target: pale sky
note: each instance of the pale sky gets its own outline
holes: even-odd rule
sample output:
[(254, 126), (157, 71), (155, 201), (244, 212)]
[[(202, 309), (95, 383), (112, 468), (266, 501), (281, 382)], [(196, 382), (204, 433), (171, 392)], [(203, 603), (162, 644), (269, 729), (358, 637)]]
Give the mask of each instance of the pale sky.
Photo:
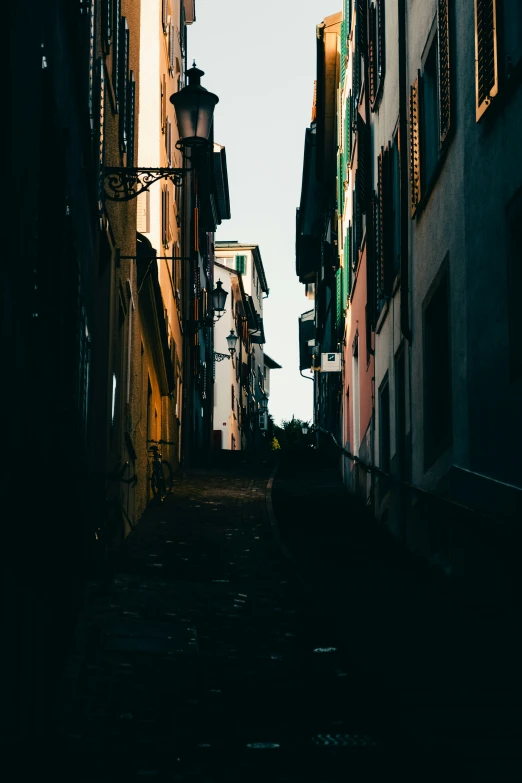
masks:
[[(313, 307), (295, 273), (295, 213), (300, 197), (305, 130), (310, 124), (314, 82), (316, 71), (316, 27), (324, 18), (341, 10), (343, 0), (196, 0), (196, 22), (188, 28), (188, 67), (194, 61), (203, 70), (202, 85), (219, 96), (214, 117), (214, 139), (226, 148), (232, 220), (224, 221), (217, 231), (215, 240), (236, 240), (259, 245), (270, 293), (264, 304), (265, 350), (283, 369), (272, 371), (269, 410), (277, 424), (293, 415), (304, 420), (312, 420), (312, 382), (299, 374), (298, 315)], [(217, 352), (225, 347), (216, 345)]]

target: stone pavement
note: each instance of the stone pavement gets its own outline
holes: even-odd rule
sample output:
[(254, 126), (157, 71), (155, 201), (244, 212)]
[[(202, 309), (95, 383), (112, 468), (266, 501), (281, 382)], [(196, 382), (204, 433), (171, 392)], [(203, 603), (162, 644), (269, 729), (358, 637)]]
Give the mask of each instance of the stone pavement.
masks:
[(496, 783), (522, 780), (522, 639), (520, 606), (473, 601), (415, 559), (345, 491), (329, 463), (316, 453), (317, 461), (281, 460), (271, 497), (283, 540), (294, 556), (300, 573), (305, 573), (316, 604), (335, 626), (340, 647), (346, 650), (355, 669), (370, 682), (379, 683), (381, 699), (398, 734), (408, 746), (425, 748), (425, 757), (438, 760), (441, 779)]
[(266, 501), (272, 463), (260, 462), (198, 472), (176, 480), (174, 492), (162, 505), (151, 505), (120, 553), (112, 579), (90, 581), (52, 713), (46, 747), (19, 760), (19, 769), (31, 767), (32, 774), (10, 779), (33, 780), (50, 773), (53, 781), (96, 783), (149, 779), (173, 782), (270, 781), (274, 783), (362, 781), (382, 781), (390, 777), (408, 781), (440, 780), (435, 759), (397, 730), (379, 679), (362, 675), (341, 643), (333, 617), (319, 606), (281, 543)]

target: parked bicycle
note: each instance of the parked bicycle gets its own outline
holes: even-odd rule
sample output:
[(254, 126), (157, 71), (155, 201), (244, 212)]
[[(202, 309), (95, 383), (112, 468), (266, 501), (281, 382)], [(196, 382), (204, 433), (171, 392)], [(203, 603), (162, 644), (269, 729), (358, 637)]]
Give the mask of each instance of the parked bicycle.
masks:
[(162, 454), (159, 448), (160, 445), (175, 445), (174, 443), (162, 440), (157, 441), (148, 439), (147, 443), (153, 444), (148, 449), (152, 456), (151, 463), (151, 474), (150, 479), (153, 494), (161, 503), (171, 491), (173, 484), (173, 472), (170, 463), (162, 458)]

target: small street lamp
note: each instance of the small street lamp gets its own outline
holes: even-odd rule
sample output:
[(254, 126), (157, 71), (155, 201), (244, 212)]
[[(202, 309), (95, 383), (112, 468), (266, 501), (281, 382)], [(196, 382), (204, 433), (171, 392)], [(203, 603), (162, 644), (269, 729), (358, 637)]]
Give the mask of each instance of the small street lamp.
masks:
[(235, 348), (238, 338), (232, 329), (231, 331), (227, 338), (226, 337), (228, 348), (230, 355), (214, 352), (214, 361), (221, 361), (225, 359), (230, 359), (235, 352), (236, 348)]
[(235, 333), (232, 329), (226, 339), (227, 341), (228, 349), (231, 355), (235, 354), (238, 337)]
[(309, 428), (307, 424), (303, 424), (302, 427), (301, 426), (303, 436), (306, 436), (308, 433)]
[(268, 396), (264, 393), (261, 398), (260, 401), (259, 405), (261, 413), (264, 413), (268, 411)]
[(228, 292), (222, 289), (222, 284), (221, 280), (218, 280), (214, 289), (211, 293), (212, 302), (212, 306), (214, 313), (218, 313), (220, 314), (213, 320), (217, 321), (225, 312), (225, 305), (228, 294)]

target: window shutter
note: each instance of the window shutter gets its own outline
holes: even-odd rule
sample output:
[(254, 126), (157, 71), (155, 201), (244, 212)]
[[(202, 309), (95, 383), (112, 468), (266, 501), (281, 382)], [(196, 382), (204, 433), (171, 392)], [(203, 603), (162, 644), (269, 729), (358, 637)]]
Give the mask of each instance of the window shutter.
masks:
[(375, 273), (376, 260), (374, 215), (375, 209), (375, 193), (373, 189), (369, 195), (365, 229), (366, 234), (366, 309), (370, 326), (373, 327), (375, 320), (375, 292), (376, 288)]
[(356, 110), (356, 102), (352, 92), (350, 92), (349, 97), (349, 121), (350, 143), (350, 158), (354, 143), (355, 132), (356, 124), (355, 126)]
[(411, 217), (415, 215), (416, 210), (421, 198), (421, 164), (420, 141), (420, 74), (410, 89), (410, 182), (411, 204)]
[(382, 154), (382, 195), (381, 250), (381, 288), (383, 296), (391, 296), (392, 283), (393, 277), (393, 227), (392, 223), (393, 217), (393, 153), (389, 144)]
[(351, 102), (350, 97), (346, 100), (345, 111), (345, 123), (344, 136), (345, 158), (345, 170), (343, 173), (344, 180), (348, 178), (346, 168), (350, 165), (351, 155)]
[(169, 27), (169, 65), (171, 73), (174, 73), (175, 69), (175, 26), (171, 23)]
[(352, 0), (344, 0), (343, 17), (346, 21), (346, 35), (349, 36), (351, 28), (351, 24)]
[(372, 4), (369, 13), (369, 62), (368, 66), (369, 78), (369, 95), (370, 103), (373, 110), (376, 97), (377, 65), (376, 60), (377, 56), (376, 27), (376, 7)]
[(451, 85), (450, 62), (449, 18), (449, 0), (438, 0), (438, 39), (439, 103), (440, 141), (441, 146), (447, 137), (450, 128), (451, 114)]
[(163, 30), (165, 34), (168, 32), (168, 4), (169, 6), (168, 0), (162, 0), (162, 22)]
[(172, 144), (172, 133), (171, 122), (169, 117), (166, 118), (165, 133), (165, 148), (167, 160), (167, 164), (170, 168), (171, 164)]
[(135, 149), (134, 145), (135, 139), (135, 81), (133, 71), (130, 71), (128, 85), (127, 114), (127, 166), (132, 167), (134, 166), (134, 157)]
[(105, 70), (102, 58), (98, 58), (96, 62), (96, 83), (97, 105), (98, 113), (97, 120), (98, 142), (98, 205), (101, 211), (103, 205), (104, 197), (104, 182), (103, 171), (105, 163)]
[(246, 272), (246, 256), (244, 255), (236, 255), (236, 271), (240, 273), (241, 274), (245, 274)]
[(342, 319), (342, 270), (343, 269), (339, 268), (336, 273), (336, 330), (340, 332), (340, 328)]
[(384, 164), (384, 152), (381, 148), (378, 158), (378, 178), (376, 208), (378, 213), (376, 220), (376, 263), (378, 283), (378, 294), (380, 298), (384, 298), (385, 286), (384, 240), (383, 242), (384, 222), (384, 178), (383, 174)]
[(343, 213), (344, 204), (343, 193), (344, 195), (343, 182), (342, 168), (343, 155), (341, 151), (339, 151), (337, 157), (337, 212), (339, 217), (341, 217)]
[(342, 301), (343, 311), (346, 307), (349, 294), (349, 245), (350, 237), (348, 228), (345, 235), (343, 253), (342, 280)]
[(168, 247), (169, 243), (170, 236), (169, 223), (169, 192), (167, 187), (165, 186), (162, 191), (162, 242), (164, 247)]
[(366, 55), (367, 41), (367, 0), (357, 0), (357, 16), (356, 20), (357, 30), (357, 36), (361, 54), (364, 56)]
[(120, 21), (119, 36), (120, 40), (119, 53), (119, 61), (118, 65), (119, 75), (120, 104), (119, 109), (119, 123), (120, 145), (122, 152), (125, 152), (127, 147), (127, 131), (128, 125), (127, 121), (128, 101), (129, 46), (129, 38), (130, 34), (126, 17), (122, 17)]
[(384, 80), (385, 72), (385, 59), (386, 55), (385, 50), (385, 21), (384, 0), (377, 0), (377, 64), (377, 81), (376, 88), (378, 92)]
[(352, 285), (351, 286), (352, 276), (352, 248), (353, 236), (352, 225), (349, 221), (346, 238), (346, 265), (345, 269), (346, 275), (347, 299), (350, 296)]
[(491, 99), (498, 94), (498, 61), (497, 38), (497, 15), (496, 0), (475, 0), (475, 45), (476, 79), (476, 120), (478, 121), (491, 103)]
[(166, 130), (166, 117), (167, 113), (166, 94), (167, 89), (166, 86), (166, 79), (164, 74), (162, 75), (161, 90), (161, 129), (164, 134)]
[(352, 92), (354, 103), (354, 109), (356, 109), (359, 97), (360, 89), (361, 85), (360, 72), (360, 49), (357, 43), (352, 58)]
[(355, 187), (353, 193), (353, 213), (354, 217), (353, 234), (353, 248), (352, 267), (355, 271), (358, 261), (358, 252), (360, 247), (362, 236), (362, 213), (359, 194), (358, 180), (356, 177)]
[(359, 112), (357, 118), (357, 181), (359, 185), (358, 195), (362, 212), (366, 213), (369, 195), (369, 181), (370, 177), (369, 168), (369, 156), (370, 148), (369, 129)]
[(113, 19), (113, 4), (112, 0), (103, 0), (101, 13), (102, 17), (102, 37), (105, 53), (107, 53), (111, 45), (112, 41)]
[(347, 50), (346, 43), (347, 39), (346, 26), (346, 21), (344, 15), (341, 24), (340, 66), (340, 81), (341, 89), (344, 84), (345, 77), (346, 73), (346, 62)]
[(380, 199), (379, 192), (381, 185), (378, 179), (377, 192), (374, 192), (372, 201), (373, 213), (374, 241), (374, 295), (375, 322), (377, 320), (382, 307), (381, 278), (381, 271), (380, 222), (381, 218), (380, 209)]
[(120, 45), (120, 37), (119, 32), (120, 28), (121, 6), (121, 0), (114, 0), (113, 11), (114, 9), (113, 28), (114, 33), (113, 38), (112, 69), (112, 79), (116, 102), (119, 98), (119, 65), (120, 57), (119, 53)]

